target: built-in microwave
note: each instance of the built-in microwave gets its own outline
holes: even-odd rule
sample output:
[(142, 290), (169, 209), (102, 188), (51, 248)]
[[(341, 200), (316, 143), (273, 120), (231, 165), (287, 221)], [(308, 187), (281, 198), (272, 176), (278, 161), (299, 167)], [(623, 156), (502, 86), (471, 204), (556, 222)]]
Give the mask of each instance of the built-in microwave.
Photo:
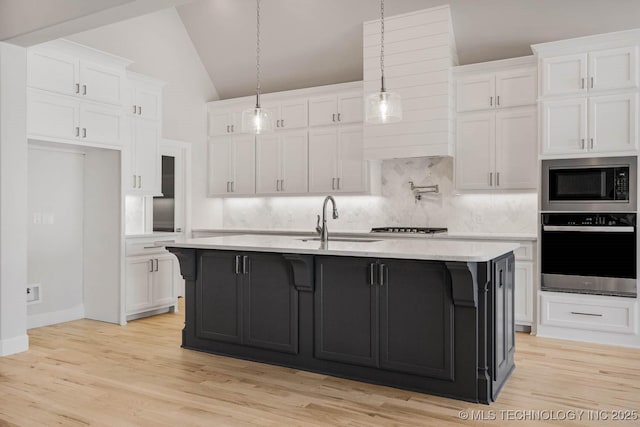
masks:
[(542, 211), (552, 212), (575, 211), (623, 212), (636, 211), (637, 206), (636, 183), (637, 157), (603, 157), (598, 158), (563, 159), (542, 160)]

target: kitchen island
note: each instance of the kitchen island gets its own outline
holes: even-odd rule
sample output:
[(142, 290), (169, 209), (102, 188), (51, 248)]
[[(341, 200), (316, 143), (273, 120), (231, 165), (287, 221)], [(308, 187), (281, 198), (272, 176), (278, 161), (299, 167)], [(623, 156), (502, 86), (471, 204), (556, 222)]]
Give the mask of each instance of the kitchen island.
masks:
[(194, 239), (166, 247), (178, 257), (185, 282), (186, 313), (182, 344), (184, 348), (258, 361), (476, 402), (492, 403), (514, 368), (515, 337), (513, 288), (515, 244), (461, 241), (389, 239), (347, 239), (323, 243), (314, 239), (285, 236), (243, 235)]

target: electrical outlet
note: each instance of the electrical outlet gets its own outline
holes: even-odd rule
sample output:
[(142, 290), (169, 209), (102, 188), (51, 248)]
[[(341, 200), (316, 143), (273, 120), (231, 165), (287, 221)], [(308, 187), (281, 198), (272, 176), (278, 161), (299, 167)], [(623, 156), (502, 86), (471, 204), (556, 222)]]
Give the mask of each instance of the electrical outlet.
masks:
[(473, 215), (473, 219), (476, 224), (482, 224), (484, 220), (482, 215), (477, 213)]
[(42, 222), (42, 214), (40, 213), (34, 213), (33, 216), (33, 224), (41, 224)]
[(26, 291), (27, 299), (27, 304), (30, 304), (37, 303), (41, 302), (41, 297), (40, 284), (32, 284), (27, 287)]

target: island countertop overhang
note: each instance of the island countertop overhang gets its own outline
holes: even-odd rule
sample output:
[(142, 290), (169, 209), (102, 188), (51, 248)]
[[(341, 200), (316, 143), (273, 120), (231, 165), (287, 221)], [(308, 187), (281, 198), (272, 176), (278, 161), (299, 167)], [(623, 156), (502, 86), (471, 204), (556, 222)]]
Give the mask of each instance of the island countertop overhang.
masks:
[[(421, 239), (383, 239), (375, 241), (356, 241), (350, 242), (329, 240), (327, 243), (298, 237), (286, 236), (251, 235), (235, 235), (192, 239), (168, 244), (167, 247), (185, 248), (207, 250), (220, 250), (301, 254), (380, 258), (422, 260), (431, 261), (478, 262), (486, 262), (513, 251), (519, 247), (518, 243), (469, 241), (459, 240), (453, 241), (449, 240)], [(376, 240), (372, 236), (369, 240)]]

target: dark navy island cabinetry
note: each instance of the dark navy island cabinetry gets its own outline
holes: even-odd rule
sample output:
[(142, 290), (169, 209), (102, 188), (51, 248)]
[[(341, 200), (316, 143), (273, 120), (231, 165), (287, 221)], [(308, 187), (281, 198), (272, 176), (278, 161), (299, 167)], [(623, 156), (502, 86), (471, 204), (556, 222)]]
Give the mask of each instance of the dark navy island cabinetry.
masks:
[(184, 348), (258, 361), (477, 402), (492, 403), (514, 367), (514, 347), (513, 253), (509, 252), (487, 261), (473, 262), (379, 258), (308, 253), (287, 253), (244, 251), (177, 246), (167, 248), (178, 257), (186, 284), (186, 316), (182, 339)]

